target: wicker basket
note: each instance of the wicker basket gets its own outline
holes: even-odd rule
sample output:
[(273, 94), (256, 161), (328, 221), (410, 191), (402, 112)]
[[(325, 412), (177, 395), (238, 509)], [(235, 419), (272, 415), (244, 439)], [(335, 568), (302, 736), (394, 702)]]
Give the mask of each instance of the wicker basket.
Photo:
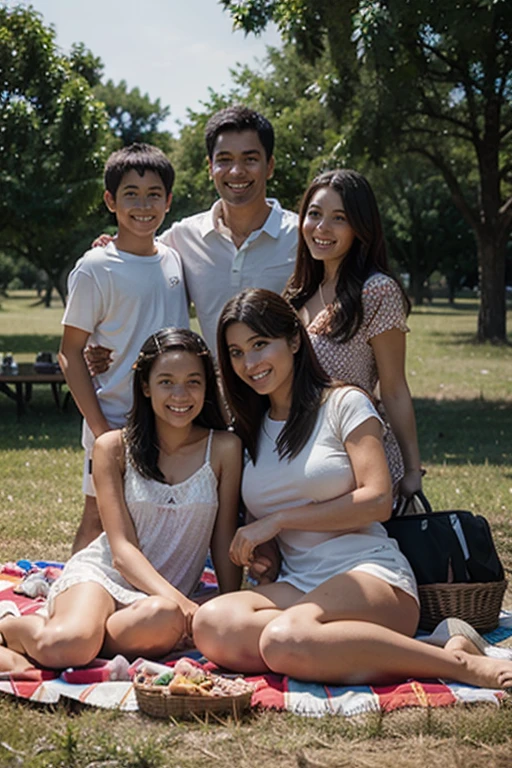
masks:
[(137, 702), (140, 710), (148, 715), (159, 718), (167, 718), (171, 717), (178, 718), (194, 715), (201, 715), (211, 712), (217, 714), (232, 714), (235, 719), (239, 717), (244, 710), (250, 706), (252, 691), (248, 691), (241, 694), (212, 697), (207, 696), (177, 695), (170, 694), (166, 687), (146, 685), (134, 682), (134, 686)]
[(507, 585), (506, 580), (495, 582), (477, 583), (435, 584), (419, 585), (420, 606), (421, 610), (419, 627), (424, 630), (432, 631), (444, 618), (455, 617), (465, 620), (480, 632), (486, 632), (495, 629), (498, 624), (499, 616), (503, 598)]

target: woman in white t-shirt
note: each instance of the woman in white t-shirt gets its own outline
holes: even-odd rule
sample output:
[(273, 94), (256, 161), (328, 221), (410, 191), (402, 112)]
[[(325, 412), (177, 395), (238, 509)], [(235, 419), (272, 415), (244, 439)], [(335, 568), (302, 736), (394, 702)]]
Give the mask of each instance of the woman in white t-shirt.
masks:
[(260, 289), (248, 289), (229, 301), (223, 309), (218, 326), (218, 355), (227, 399), (248, 456), (241, 487), (249, 521), (235, 533), (229, 555), (236, 565), (247, 566), (260, 556), (260, 548), (275, 538), (283, 561), (276, 582), (218, 597), (198, 609), (193, 622), (194, 639), (201, 652), (217, 664), (245, 673), (274, 672), (312, 681), (351, 684), (378, 683), (411, 677), (442, 677), (494, 688), (512, 684), (512, 663), (479, 656), (476, 647), (452, 637), (444, 648), (433, 647), (412, 639), (420, 617), (417, 590), (411, 567), (381, 524), (390, 516), (392, 497), (390, 477), (381, 440), (382, 422), (366, 394), (357, 388), (331, 384), (317, 361), (307, 334), (295, 310), (279, 295)]

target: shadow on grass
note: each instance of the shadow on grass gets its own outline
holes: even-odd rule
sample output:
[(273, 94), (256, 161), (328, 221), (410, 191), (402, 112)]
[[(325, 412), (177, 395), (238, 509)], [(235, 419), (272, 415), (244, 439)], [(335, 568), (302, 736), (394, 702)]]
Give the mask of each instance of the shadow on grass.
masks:
[[(512, 476), (512, 440), (512, 406), (508, 401), (465, 400), (436, 400), (428, 398), (419, 398), (414, 400), (422, 461), (433, 464), (464, 465), (469, 461), (474, 465), (486, 464), (507, 467)], [(81, 417), (71, 399), (65, 411), (57, 410), (48, 388), (34, 387), (33, 397), (20, 421), (16, 421), (16, 404), (0, 393), (0, 450), (23, 450), (29, 448), (59, 449), (64, 447), (80, 450), (80, 431)]]
[(423, 398), (414, 399), (421, 456), (424, 462), (458, 465), (465, 464), (469, 461), (474, 464), (488, 464), (498, 466), (512, 467), (512, 407), (510, 402), (502, 401), (468, 400), (438, 400)]
[(452, 306), (445, 301), (441, 303), (436, 303), (435, 301), (429, 305), (420, 305), (412, 307), (412, 313), (417, 315), (440, 316), (453, 316), (459, 312), (474, 314), (474, 313), (478, 312), (479, 307), (478, 302), (472, 302), (456, 303)]
[(14, 355), (19, 354), (33, 353), (35, 360), (35, 355), (40, 351), (50, 351), (56, 353), (59, 348), (61, 337), (60, 335), (46, 334), (39, 334), (35, 335), (29, 334), (24, 335), (8, 334), (0, 334), (0, 351), (11, 351)]
[[(44, 449), (53, 450), (63, 448), (81, 450), (80, 438), (81, 434), (81, 417), (72, 399), (68, 401), (65, 410), (58, 410), (53, 400), (50, 388), (34, 385), (31, 402), (26, 404), (26, 409), (20, 420), (17, 419), (16, 408), (16, 403), (0, 392), (0, 451), (35, 449)], [(64, 391), (61, 395), (61, 404), (64, 400)]]
[(454, 332), (450, 330), (444, 331), (439, 331), (433, 330), (429, 332), (430, 339), (435, 339), (437, 346), (447, 345), (454, 346), (466, 345), (485, 350), (490, 347), (496, 349), (510, 348), (512, 345), (512, 341), (509, 340), (495, 344), (488, 342), (483, 343), (478, 340), (476, 333), (464, 331)]

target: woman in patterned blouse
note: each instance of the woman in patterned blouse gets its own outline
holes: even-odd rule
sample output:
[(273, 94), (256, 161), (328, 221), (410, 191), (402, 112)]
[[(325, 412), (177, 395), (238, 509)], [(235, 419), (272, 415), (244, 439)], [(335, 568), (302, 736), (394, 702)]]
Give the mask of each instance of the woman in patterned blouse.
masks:
[(379, 395), (381, 413), (389, 425), (383, 437), (395, 493), (408, 497), (421, 488), (421, 470), (413, 405), (405, 374), (405, 351), (406, 317), (410, 309), (410, 303), (401, 285), (390, 271), (379, 212), (373, 192), (367, 180), (357, 171), (342, 169), (323, 173), (312, 181), (302, 200), (299, 219), (299, 238), (296, 268), (287, 285), (284, 294), (298, 311), (305, 324), (320, 362), (330, 376), (361, 387), (372, 396)]

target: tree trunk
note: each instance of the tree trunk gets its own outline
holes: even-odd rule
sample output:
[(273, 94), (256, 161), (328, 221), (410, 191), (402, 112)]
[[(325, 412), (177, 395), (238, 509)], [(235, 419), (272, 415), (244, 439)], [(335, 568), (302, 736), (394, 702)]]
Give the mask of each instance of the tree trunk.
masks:
[(424, 294), (423, 288), (424, 278), (424, 274), (415, 270), (410, 270), (410, 280), (409, 293), (412, 299), (414, 306), (420, 306), (423, 304)]
[(46, 287), (43, 302), (44, 300), (44, 306), (48, 309), (51, 305), (52, 290), (53, 288), (52, 284), (49, 282)]
[(65, 291), (63, 287), (62, 280), (60, 280), (55, 284), (56, 289), (64, 307), (66, 306), (66, 295)]
[(478, 320), (478, 340), (494, 343), (506, 343), (506, 306), (505, 283), (505, 246), (498, 243), (493, 239), (480, 234), (478, 238), (478, 253), (481, 299)]
[(455, 298), (456, 294), (457, 282), (455, 279), (449, 279), (448, 277), (447, 281), (448, 295), (448, 299), (450, 306), (455, 306)]

